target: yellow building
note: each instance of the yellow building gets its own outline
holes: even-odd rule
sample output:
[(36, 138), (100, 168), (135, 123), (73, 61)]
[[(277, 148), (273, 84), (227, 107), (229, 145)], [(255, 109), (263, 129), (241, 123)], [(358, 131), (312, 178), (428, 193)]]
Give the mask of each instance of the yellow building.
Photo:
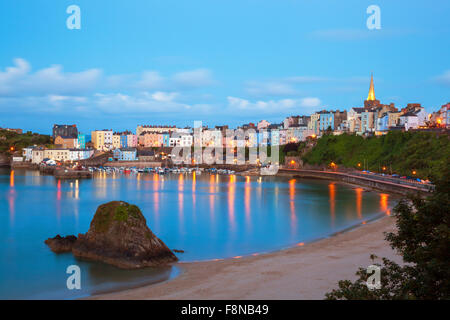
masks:
[(121, 148), (120, 137), (120, 135), (113, 135), (112, 138), (112, 145), (114, 149), (118, 149)]
[(319, 123), (320, 115), (319, 113), (315, 113), (313, 114), (312, 114), (308, 123), (308, 129), (316, 134), (319, 132)]
[[(97, 130), (91, 132), (91, 140), (93, 144), (95, 149), (100, 150), (109, 150), (112, 148), (113, 138), (113, 134), (112, 130)], [(119, 141), (120, 143), (120, 138)]]
[(65, 161), (69, 161), (70, 159), (69, 153), (69, 149), (47, 149), (45, 150), (44, 151), (44, 158), (48, 158), (53, 160), (62, 162)]
[(101, 149), (101, 145), (102, 147), (104, 144), (104, 132), (102, 131), (92, 131), (91, 134), (91, 140), (94, 146), (94, 149)]

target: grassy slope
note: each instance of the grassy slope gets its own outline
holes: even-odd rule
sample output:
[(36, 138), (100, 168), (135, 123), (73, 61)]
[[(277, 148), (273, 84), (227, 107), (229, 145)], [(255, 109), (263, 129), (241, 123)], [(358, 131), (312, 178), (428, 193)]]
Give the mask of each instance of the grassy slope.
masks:
[(445, 163), (450, 160), (450, 144), (449, 139), (446, 135), (439, 136), (434, 133), (422, 132), (391, 132), (384, 136), (378, 137), (363, 138), (359, 136), (346, 134), (338, 136), (327, 135), (319, 139), (316, 146), (304, 156), (303, 160), (307, 163), (316, 165), (334, 162), (349, 168), (357, 168), (358, 163), (363, 164), (365, 160), (369, 170), (376, 172), (383, 171), (379, 169), (386, 165), (388, 172), (392, 167), (392, 172), (404, 175), (411, 176), (414, 169), (417, 173), (417, 177), (432, 179), (431, 178), (440, 176)]
[(28, 132), (23, 134), (17, 134), (17, 133), (4, 130), (0, 130), (0, 153), (5, 153), (9, 151), (11, 146), (13, 146), (15, 150), (20, 150), (25, 147), (33, 145), (47, 145), (51, 144), (51, 137), (47, 135), (42, 135), (35, 133)]

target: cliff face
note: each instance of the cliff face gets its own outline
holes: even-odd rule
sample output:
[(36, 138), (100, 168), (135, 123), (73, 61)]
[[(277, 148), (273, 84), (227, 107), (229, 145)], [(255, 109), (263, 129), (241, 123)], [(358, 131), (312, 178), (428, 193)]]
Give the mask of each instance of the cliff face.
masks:
[(102, 261), (106, 263), (114, 265), (120, 268), (132, 269), (165, 264), (178, 260), (171, 250), (158, 238), (154, 235), (148, 227), (145, 219), (138, 207), (121, 201), (114, 201), (99, 206), (91, 223), (89, 231), (85, 234), (79, 234), (78, 238), (72, 248), (72, 253), (77, 257)]

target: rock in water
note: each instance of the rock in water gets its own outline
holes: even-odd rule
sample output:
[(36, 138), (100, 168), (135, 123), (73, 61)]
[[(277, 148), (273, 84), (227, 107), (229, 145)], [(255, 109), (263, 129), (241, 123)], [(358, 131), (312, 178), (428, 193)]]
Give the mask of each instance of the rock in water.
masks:
[(167, 264), (178, 260), (172, 251), (158, 238), (154, 235), (148, 227), (145, 219), (138, 207), (121, 201), (113, 201), (99, 206), (91, 223), (89, 231), (85, 234), (80, 234), (72, 249), (74, 256), (84, 258), (101, 261), (125, 269), (130, 269)]
[(59, 234), (53, 238), (50, 238), (45, 241), (45, 244), (47, 244), (53, 252), (58, 253), (71, 252), (73, 246), (77, 239), (77, 237), (73, 235), (65, 236), (67, 237), (61, 237)]

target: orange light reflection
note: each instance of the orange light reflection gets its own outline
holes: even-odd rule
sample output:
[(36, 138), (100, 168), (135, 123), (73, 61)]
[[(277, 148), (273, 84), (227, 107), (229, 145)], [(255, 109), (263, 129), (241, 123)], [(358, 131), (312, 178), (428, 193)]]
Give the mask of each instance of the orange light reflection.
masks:
[(330, 206), (330, 210), (332, 221), (333, 222), (334, 222), (335, 216), (335, 202), (336, 190), (335, 185), (334, 183), (330, 183), (329, 186), (329, 196)]
[(362, 218), (362, 197), (363, 189), (361, 188), (357, 188), (355, 189), (356, 195), (356, 209), (358, 218)]

